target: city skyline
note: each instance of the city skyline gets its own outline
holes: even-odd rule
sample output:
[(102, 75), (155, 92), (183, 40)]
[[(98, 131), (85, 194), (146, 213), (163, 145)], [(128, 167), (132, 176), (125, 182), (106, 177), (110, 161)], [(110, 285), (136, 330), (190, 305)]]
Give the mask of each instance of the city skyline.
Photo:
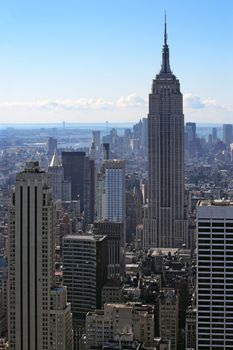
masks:
[(232, 60), (233, 50), (229, 44), (233, 31), (233, 26), (231, 21), (233, 5), (230, 1), (226, 1), (223, 7), (218, 1), (193, 2), (154, 1), (148, 0), (146, 7), (141, 1), (109, 2), (102, 0), (97, 2), (70, 1), (66, 4), (62, 1), (32, 3), (28, 1), (5, 3), (0, 3), (0, 48), (1, 52), (0, 123), (57, 122), (64, 120), (68, 122), (126, 121), (131, 122), (147, 115), (148, 105), (147, 93), (151, 86), (151, 77), (158, 73), (161, 61), (160, 52), (162, 37), (164, 12), (167, 11), (168, 21), (168, 39), (172, 56), (172, 67), (180, 78), (184, 100), (185, 121), (212, 123), (221, 122), (230, 123), (233, 110), (231, 103), (230, 85), (233, 74), (229, 69)]

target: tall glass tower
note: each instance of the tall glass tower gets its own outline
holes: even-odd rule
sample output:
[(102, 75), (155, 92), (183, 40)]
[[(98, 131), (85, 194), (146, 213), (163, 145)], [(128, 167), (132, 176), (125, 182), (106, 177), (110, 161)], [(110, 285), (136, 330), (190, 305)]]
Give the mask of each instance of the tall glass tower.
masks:
[(145, 248), (158, 247), (180, 247), (184, 242), (187, 229), (187, 223), (184, 212), (184, 126), (183, 103), (183, 97), (180, 91), (180, 85), (179, 81), (170, 69), (169, 56), (169, 49), (167, 42), (166, 17), (165, 19), (164, 42), (162, 56), (162, 65), (159, 73), (153, 81), (152, 86), (152, 90), (149, 96), (148, 133), (148, 154), (149, 170), (148, 197), (149, 201), (145, 216), (144, 224), (145, 236)]

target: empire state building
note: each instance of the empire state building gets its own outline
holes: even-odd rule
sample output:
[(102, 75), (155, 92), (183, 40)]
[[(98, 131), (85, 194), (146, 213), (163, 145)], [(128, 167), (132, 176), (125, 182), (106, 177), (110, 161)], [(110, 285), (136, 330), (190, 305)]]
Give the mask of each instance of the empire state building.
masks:
[(152, 90), (149, 96), (148, 133), (148, 160), (149, 164), (148, 203), (148, 207), (145, 211), (144, 228), (144, 248), (148, 249), (154, 247), (159, 247), (163, 248), (167, 247), (174, 248), (179, 247), (184, 243), (187, 230), (187, 221), (185, 220), (184, 205), (184, 129), (183, 98), (180, 88), (180, 84), (178, 80), (171, 70), (169, 60), (169, 48), (167, 44), (167, 40), (166, 19), (165, 19), (164, 42), (162, 56), (162, 65), (159, 73), (153, 81), (152, 86)]

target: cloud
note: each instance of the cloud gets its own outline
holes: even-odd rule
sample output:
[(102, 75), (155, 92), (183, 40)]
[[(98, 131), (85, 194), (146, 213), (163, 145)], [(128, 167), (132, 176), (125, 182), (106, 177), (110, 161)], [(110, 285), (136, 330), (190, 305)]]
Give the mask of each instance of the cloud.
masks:
[(196, 109), (200, 109), (205, 107), (204, 103), (202, 102), (200, 97), (198, 96), (196, 96), (190, 93), (186, 93), (188, 94), (184, 94), (184, 105), (189, 108)]
[(145, 107), (147, 104), (147, 100), (142, 97), (135, 94), (130, 94), (130, 95), (126, 97), (120, 97), (117, 101), (116, 106), (121, 108), (136, 107)]
[(76, 99), (52, 100), (41, 100), (29, 102), (4, 102), (0, 103), (0, 109), (21, 109), (46, 110), (101, 110), (114, 110), (132, 108), (144, 108), (147, 104), (146, 100), (142, 97), (134, 93), (125, 97), (123, 96), (115, 101), (111, 100), (105, 100), (100, 98), (96, 99), (88, 98), (84, 97)]
[(191, 93), (187, 93), (185, 94), (184, 95), (184, 105), (186, 108), (195, 109), (205, 109), (205, 108), (218, 110), (233, 111), (233, 107), (229, 107), (219, 104), (216, 100), (212, 99), (202, 99), (201, 97), (194, 95)]

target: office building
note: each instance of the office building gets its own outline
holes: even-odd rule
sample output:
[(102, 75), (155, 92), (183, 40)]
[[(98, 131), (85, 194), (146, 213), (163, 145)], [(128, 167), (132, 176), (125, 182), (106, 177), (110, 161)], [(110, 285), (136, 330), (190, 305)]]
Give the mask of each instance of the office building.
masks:
[(186, 125), (186, 134), (188, 142), (194, 141), (194, 140), (196, 137), (196, 123), (192, 122), (187, 122)]
[[(55, 247), (53, 207), (51, 190), (48, 186), (48, 174), (40, 170), (37, 162), (28, 162), (24, 171), (16, 175), (16, 184), (12, 194), (9, 212), (9, 276), (8, 283), (9, 289), (8, 302), (8, 328), (9, 346), (11, 350), (29, 350), (33, 349), (42, 350), (50, 350), (52, 338), (50, 326), (51, 298), (51, 290), (54, 285), (55, 267), (55, 259), (54, 261)], [(54, 350), (59, 349), (55, 346)]]
[(51, 346), (50, 345), (50, 350), (66, 350), (70, 349), (72, 350), (73, 346), (72, 318), (71, 309), (71, 304), (67, 302), (67, 292), (66, 287), (54, 287), (51, 291), (51, 300), (50, 323), (50, 330), (51, 338), (50, 342)]
[(99, 308), (101, 305), (101, 291), (107, 277), (107, 241), (105, 236), (94, 236), (90, 234), (86, 235), (68, 235), (64, 238), (63, 247), (63, 271), (64, 283), (67, 287), (68, 296), (68, 300), (71, 304), (74, 321), (81, 321), (85, 320), (86, 313), (93, 309)]
[(94, 219), (95, 193), (95, 165), (93, 160), (86, 156), (85, 152), (62, 152), (62, 163), (64, 170), (64, 179), (71, 182), (71, 199), (74, 200), (80, 199), (80, 207), (81, 211), (85, 213), (85, 219), (87, 223), (93, 223)]
[(71, 182), (68, 180), (64, 180), (64, 170), (62, 165), (58, 157), (57, 150), (55, 149), (51, 162), (48, 168), (49, 180), (49, 186), (51, 187), (53, 199), (54, 200), (70, 201), (71, 199)]
[(8, 278), (8, 270), (7, 261), (5, 257), (0, 255), (0, 337), (6, 334), (7, 330), (7, 309), (8, 289), (8, 282), (7, 284)]
[(64, 173), (63, 168), (58, 158), (57, 150), (55, 149), (51, 162), (48, 168), (49, 180), (50, 180), (49, 183), (52, 190), (53, 201), (54, 200), (61, 200), (62, 198), (62, 186), (64, 178)]
[(89, 156), (91, 160), (95, 161), (97, 160), (96, 157), (97, 159), (96, 152), (96, 147), (94, 142), (92, 139), (91, 145), (89, 151)]
[(109, 143), (103, 143), (103, 160), (106, 161), (104, 160), (109, 160), (110, 158), (110, 154)]
[(215, 127), (213, 128), (212, 129), (212, 139), (214, 146), (217, 142), (217, 138), (218, 140), (217, 135), (217, 128)]
[(47, 141), (47, 153), (49, 157), (52, 157), (54, 153), (57, 148), (57, 139), (53, 138), (54, 137), (49, 137)]
[(98, 180), (97, 189), (98, 193), (97, 196), (98, 200), (97, 205), (97, 220), (105, 220), (125, 223), (126, 210), (125, 209), (125, 166), (124, 161), (118, 160), (107, 160), (103, 162), (101, 172), (98, 176)]
[(178, 338), (179, 322), (178, 311), (179, 313), (178, 297), (174, 289), (168, 289), (161, 291), (159, 301), (159, 318), (160, 336), (161, 338), (171, 342), (170, 346), (170, 350), (177, 350)]
[(94, 130), (92, 133), (93, 137), (93, 141), (95, 145), (96, 160), (98, 161), (100, 159), (101, 155), (101, 134), (99, 130)]
[(197, 308), (197, 327), (196, 350), (213, 349), (233, 349), (233, 253), (233, 202), (225, 200), (205, 200), (199, 202), (197, 206)]
[[(102, 234), (107, 235), (108, 243), (108, 278), (113, 278), (122, 276), (124, 269), (124, 251), (125, 247), (126, 213), (125, 202), (126, 198), (125, 191), (125, 165), (124, 161), (118, 160), (112, 160), (106, 159), (103, 163), (97, 178), (96, 195), (96, 203), (97, 219), (95, 224), (94, 222), (94, 229), (97, 234)], [(106, 150), (106, 157), (108, 157), (107, 152)]]
[(196, 308), (192, 308), (191, 306), (187, 309), (186, 314), (185, 335), (185, 339), (186, 349), (196, 349)]
[(223, 141), (227, 148), (229, 148), (229, 147), (233, 140), (233, 133), (232, 124), (223, 124)]
[(83, 211), (84, 209), (84, 205), (85, 183), (85, 179), (86, 159), (85, 152), (62, 152), (62, 163), (64, 170), (64, 178), (65, 180), (69, 180), (71, 183), (71, 199), (74, 200), (80, 199), (81, 210)]
[(154, 318), (153, 307), (149, 305), (131, 304), (115, 303), (117, 304), (106, 303), (103, 310), (97, 310), (89, 312), (86, 317), (86, 328), (87, 350), (93, 347), (103, 346), (104, 342), (115, 341), (126, 341), (130, 342), (136, 340), (142, 343), (146, 346), (152, 346), (154, 337)]
[(142, 144), (143, 150), (147, 152), (148, 150), (148, 118), (144, 118), (146, 117), (142, 118), (142, 142), (141, 140)]
[(94, 223), (93, 232), (97, 235), (102, 235), (107, 236), (107, 278), (110, 279), (114, 278), (118, 278), (124, 274), (124, 259), (125, 247), (124, 228), (124, 224), (121, 222), (98, 221)]
[(152, 247), (181, 247), (184, 242), (184, 238), (187, 230), (187, 221), (185, 220), (184, 203), (184, 128), (183, 99), (179, 81), (172, 72), (170, 68), (169, 57), (169, 49), (167, 43), (166, 21), (165, 28), (162, 61), (162, 66), (160, 72), (153, 81), (151, 94), (149, 96), (148, 135), (148, 158), (149, 166), (148, 211), (144, 221), (145, 235), (145, 248), (149, 249)]

